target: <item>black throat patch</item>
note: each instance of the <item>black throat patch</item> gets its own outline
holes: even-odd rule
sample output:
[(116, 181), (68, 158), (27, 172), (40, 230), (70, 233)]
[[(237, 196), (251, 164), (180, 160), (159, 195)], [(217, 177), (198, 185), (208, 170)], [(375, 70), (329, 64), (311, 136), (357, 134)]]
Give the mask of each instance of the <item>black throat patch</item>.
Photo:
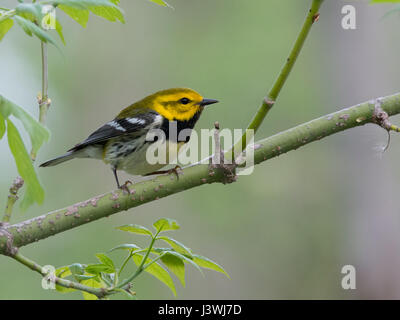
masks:
[[(167, 140), (180, 141), (188, 142), (190, 139), (190, 134), (192, 129), (193, 129), (201, 114), (202, 110), (199, 110), (191, 119), (183, 121), (177, 120), (170, 121), (164, 117), (160, 128), (165, 134)], [(176, 130), (176, 136), (174, 135)], [(179, 136), (181, 133), (181, 137)], [(186, 130), (183, 132), (181, 131)]]

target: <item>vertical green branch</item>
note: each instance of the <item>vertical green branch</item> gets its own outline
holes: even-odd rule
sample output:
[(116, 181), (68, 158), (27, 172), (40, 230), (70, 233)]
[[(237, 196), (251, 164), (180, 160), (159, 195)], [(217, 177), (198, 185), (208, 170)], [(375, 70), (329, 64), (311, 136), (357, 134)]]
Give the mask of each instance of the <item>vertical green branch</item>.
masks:
[[(263, 100), (261, 105), (250, 124), (248, 125), (247, 129), (256, 131), (258, 130), (267, 114), (275, 103), (281, 90), (287, 79), (298, 57), (308, 35), (313, 24), (318, 20), (319, 16), (318, 12), (322, 4), (323, 0), (313, 0), (311, 6), (304, 23), (298, 36), (285, 63), (273, 85), (267, 95)], [(238, 142), (233, 146), (233, 153), (234, 159), (247, 147), (246, 134), (244, 134)]]
[[(41, 40), (41, 52), (42, 74), (42, 85), (41, 92), (38, 96), (39, 112), (39, 122), (44, 125), (45, 125), (48, 108), (50, 107), (51, 100), (48, 97), (48, 67), (47, 48), (47, 44)], [(35, 161), (37, 155), (35, 151), (32, 149), (31, 154), (32, 161)]]
[(47, 44), (42, 41), (41, 44), (42, 67), (42, 84), (41, 99), (39, 102), (40, 113), (39, 118), (39, 122), (45, 125), (46, 115), (50, 104), (50, 100), (48, 98), (48, 72), (47, 51)]
[[(47, 44), (41, 40), (41, 53), (42, 75), (42, 85), (41, 92), (38, 97), (39, 111), (39, 122), (44, 125), (46, 119), (47, 111), (50, 105), (50, 100), (48, 97), (48, 69), (47, 48)], [(1, 222), (8, 222), (10, 221), (15, 202), (18, 200), (17, 192), (23, 185), (24, 181), (19, 175), (14, 181), (10, 189), (10, 193), (8, 197), (4, 214)], [(31, 160), (35, 161), (37, 154), (37, 147), (36, 150), (32, 144), (32, 148), (30, 154)], [(16, 184), (17, 180), (20, 183)]]

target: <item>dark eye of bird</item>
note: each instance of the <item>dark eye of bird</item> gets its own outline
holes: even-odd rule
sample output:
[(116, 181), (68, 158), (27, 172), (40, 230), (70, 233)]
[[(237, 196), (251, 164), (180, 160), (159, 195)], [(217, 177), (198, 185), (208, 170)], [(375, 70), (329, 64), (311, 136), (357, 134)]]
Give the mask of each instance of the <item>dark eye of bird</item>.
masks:
[(191, 101), (187, 98), (185, 97), (181, 99), (180, 98), (180, 102), (183, 104), (187, 104)]

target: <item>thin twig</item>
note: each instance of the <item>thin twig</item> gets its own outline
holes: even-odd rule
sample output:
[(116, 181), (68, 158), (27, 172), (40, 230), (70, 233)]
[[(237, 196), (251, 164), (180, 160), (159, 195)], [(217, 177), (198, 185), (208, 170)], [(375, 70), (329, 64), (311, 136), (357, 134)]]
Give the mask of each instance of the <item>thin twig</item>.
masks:
[(107, 295), (114, 293), (109, 291), (105, 288), (96, 288), (87, 286), (80, 283), (61, 278), (55, 276), (47, 273), (44, 268), (32, 260), (26, 257), (19, 253), (10, 256), (14, 259), (32, 270), (37, 272), (43, 276), (48, 276), (50, 280), (59, 285), (63, 287), (70, 288), (90, 293), (96, 296), (101, 299)]
[(8, 198), (4, 215), (2, 221), (4, 223), (8, 223), (10, 220), (14, 204), (18, 199), (18, 192), (20, 188), (22, 188), (24, 181), (21, 177), (17, 177), (13, 182), (9, 190), (9, 194)]
[[(318, 21), (320, 16), (318, 12), (322, 4), (323, 0), (313, 0), (309, 11), (302, 28), (285, 63), (267, 96), (264, 98), (260, 107), (253, 119), (246, 129), (250, 130), (254, 130), (254, 134), (258, 130), (267, 114), (274, 105), (282, 88), (284, 85), (298, 57), (308, 35), (313, 24)], [(246, 149), (248, 142), (246, 139), (246, 133), (241, 138), (230, 151), (234, 160), (241, 152)]]
[[(41, 51), (42, 73), (42, 87), (41, 92), (37, 97), (39, 108), (39, 122), (45, 126), (46, 121), (47, 113), (51, 103), (50, 97), (49, 99), (48, 94), (48, 65), (47, 48), (47, 44), (42, 41), (41, 44)], [(35, 161), (37, 154), (32, 150), (31, 155), (32, 161)]]
[[(157, 231), (157, 232), (153, 237), (147, 251), (144, 256), (142, 260), (135, 273), (134, 273), (129, 277), (119, 284), (118, 287), (119, 288), (127, 289), (127, 285), (129, 288), (131, 281), (132, 281), (146, 268), (145, 264), (149, 256), (151, 251), (154, 244), (157, 239), (158, 234), (160, 233), (161, 229)], [(160, 255), (159, 259), (161, 257)]]

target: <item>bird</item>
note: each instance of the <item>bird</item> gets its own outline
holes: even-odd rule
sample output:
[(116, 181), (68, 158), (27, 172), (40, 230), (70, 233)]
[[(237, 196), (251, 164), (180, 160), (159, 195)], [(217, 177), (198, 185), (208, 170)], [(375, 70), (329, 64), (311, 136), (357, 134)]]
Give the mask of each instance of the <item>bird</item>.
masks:
[[(143, 176), (161, 173), (171, 172), (171, 170), (163, 171), (156, 171), (169, 164), (161, 163), (149, 164), (146, 158), (146, 152), (149, 147), (158, 140), (147, 141), (146, 136), (150, 130), (159, 129), (165, 134), (165, 141), (168, 145), (176, 147), (177, 155), (184, 144), (189, 141), (190, 135), (186, 137), (184, 141), (177, 140), (181, 131), (187, 129), (191, 132), (206, 106), (220, 102), (216, 100), (203, 98), (198, 92), (188, 88), (172, 88), (159, 91), (144, 98), (123, 109), (114, 119), (106, 123), (91, 134), (82, 142), (77, 144), (62, 155), (42, 163), (40, 167), (54, 166), (76, 158), (83, 158), (98, 159), (111, 166), (112, 171), (118, 188), (128, 190), (127, 186), (129, 181), (122, 185), (120, 184), (117, 171), (124, 171), (132, 175), (139, 175)], [(171, 133), (171, 123), (175, 123), (176, 135)], [(173, 159), (171, 155), (167, 160), (170, 164)]]

